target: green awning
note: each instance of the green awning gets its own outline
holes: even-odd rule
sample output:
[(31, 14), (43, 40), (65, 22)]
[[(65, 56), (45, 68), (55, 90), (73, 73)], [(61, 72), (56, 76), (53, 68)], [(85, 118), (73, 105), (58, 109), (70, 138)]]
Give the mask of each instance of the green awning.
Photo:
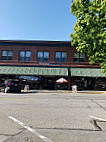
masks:
[(100, 71), (103, 71), (101, 69), (87, 68), (70, 68), (71, 72), (71, 76), (77, 76), (90, 77), (106, 77), (106, 75)]
[[(51, 76), (49, 75), (62, 76), (68, 76), (68, 68), (64, 68), (52, 67), (24, 67), (8, 66), (0, 66), (0, 74), (13, 75), (47, 75)], [(70, 68), (71, 74), (71, 76), (76, 76), (91, 77), (106, 77), (106, 75), (105, 74), (101, 72), (101, 69), (91, 68)]]
[(13, 66), (15, 67), (11, 66), (0, 66), (0, 74), (5, 74), (14, 75), (12, 74), (17, 75), (53, 75), (64, 76), (68, 76), (68, 72), (67, 68), (56, 68), (42, 67), (17, 67)]

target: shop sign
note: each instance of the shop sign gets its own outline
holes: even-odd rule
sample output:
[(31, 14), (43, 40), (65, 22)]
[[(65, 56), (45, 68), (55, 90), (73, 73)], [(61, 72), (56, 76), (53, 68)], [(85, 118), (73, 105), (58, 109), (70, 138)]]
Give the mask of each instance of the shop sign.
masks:
[(39, 63), (39, 65), (47, 65), (45, 66), (54, 65), (62, 65), (59, 63)]
[(48, 65), (49, 67), (49, 63), (39, 63), (39, 65)]

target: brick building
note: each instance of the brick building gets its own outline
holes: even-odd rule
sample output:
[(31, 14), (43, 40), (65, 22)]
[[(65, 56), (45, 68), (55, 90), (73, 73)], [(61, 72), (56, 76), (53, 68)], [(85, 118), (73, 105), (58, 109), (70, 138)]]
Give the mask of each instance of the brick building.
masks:
[(66, 41), (25, 41), (5, 40), (1, 40), (0, 43), (0, 78), (1, 82), (7, 78), (15, 77), (30, 76), (37, 77), (41, 79), (42, 80), (41, 87), (41, 88), (46, 89), (54, 89), (56, 84), (56, 80), (62, 77), (63, 77), (68, 80), (67, 89), (71, 89), (72, 84), (77, 84), (79, 88), (88, 89), (105, 89), (106, 85), (106, 76), (101, 71), (99, 64), (96, 64), (90, 65), (87, 56), (83, 53), (79, 53), (77, 52), (75, 47), (72, 47), (70, 42)]

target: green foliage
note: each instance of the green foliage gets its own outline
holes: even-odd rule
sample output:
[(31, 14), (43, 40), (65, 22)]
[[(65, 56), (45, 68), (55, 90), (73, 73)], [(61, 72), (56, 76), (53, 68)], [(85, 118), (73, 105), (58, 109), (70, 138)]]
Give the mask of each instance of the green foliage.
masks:
[(77, 50), (81, 52), (86, 52), (89, 58), (91, 64), (95, 63), (96, 62), (100, 62), (101, 67), (103, 68), (105, 73), (106, 73), (106, 0), (73, 0), (71, 6), (71, 13), (76, 16), (77, 20), (78, 19), (75, 25), (74, 29), (74, 33), (70, 35), (72, 45), (76, 46)]

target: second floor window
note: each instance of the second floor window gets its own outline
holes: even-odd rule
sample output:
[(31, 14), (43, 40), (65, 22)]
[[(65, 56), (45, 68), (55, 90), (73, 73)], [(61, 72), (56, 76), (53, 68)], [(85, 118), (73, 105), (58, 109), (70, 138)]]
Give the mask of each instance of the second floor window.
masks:
[(55, 59), (56, 62), (66, 62), (67, 60), (67, 52), (56, 52)]
[(20, 51), (19, 60), (22, 61), (31, 61), (31, 51)]
[(74, 55), (74, 62), (85, 62), (85, 53), (84, 52), (80, 53), (81, 52), (75, 52)]
[(11, 61), (13, 57), (13, 51), (11, 50), (4, 50), (3, 49), (2, 54), (1, 60), (4, 61)]
[(37, 54), (37, 61), (38, 61), (41, 62), (39, 61), (44, 62), (48, 62), (49, 60), (49, 52), (47, 51), (38, 51)]

